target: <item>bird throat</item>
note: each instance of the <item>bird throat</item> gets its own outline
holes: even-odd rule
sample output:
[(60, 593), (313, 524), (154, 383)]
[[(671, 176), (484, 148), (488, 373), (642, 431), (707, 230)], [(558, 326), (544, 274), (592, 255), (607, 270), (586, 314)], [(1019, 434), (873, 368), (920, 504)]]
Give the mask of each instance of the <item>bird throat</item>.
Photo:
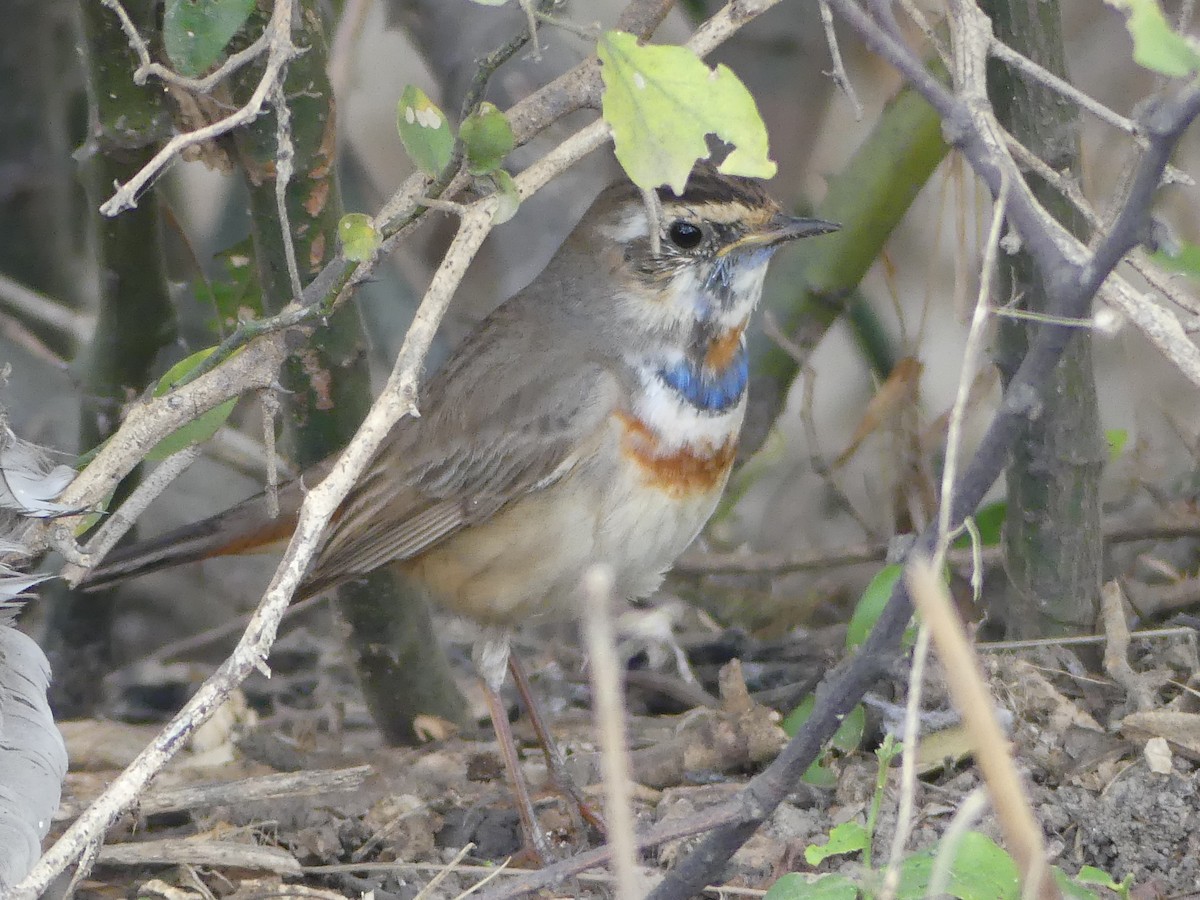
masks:
[(696, 341), (682, 359), (657, 369), (657, 377), (689, 405), (701, 411), (713, 414), (722, 413), (739, 404), (746, 391), (749, 379), (748, 358), (742, 335), (743, 328), (730, 329), (715, 337)]

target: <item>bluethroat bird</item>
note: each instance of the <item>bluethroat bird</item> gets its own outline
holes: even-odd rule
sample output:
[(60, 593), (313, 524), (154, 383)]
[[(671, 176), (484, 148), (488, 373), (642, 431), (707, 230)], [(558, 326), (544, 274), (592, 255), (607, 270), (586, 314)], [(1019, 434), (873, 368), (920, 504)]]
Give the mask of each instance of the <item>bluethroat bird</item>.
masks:
[[(335, 516), (301, 591), (307, 597), (390, 564), (423, 583), (446, 608), (490, 627), (509, 628), (532, 616), (573, 610), (584, 572), (597, 563), (609, 566), (617, 598), (648, 596), (709, 518), (728, 479), (746, 406), (748, 363), (744, 332), (760, 296), (769, 258), (785, 242), (833, 231), (831, 222), (786, 216), (757, 181), (720, 175), (709, 166), (694, 171), (682, 196), (660, 190), (661, 220), (653, 225), (642, 195), (628, 182), (606, 188), (539, 276), (480, 323), (423, 391), (422, 416), (400, 421)], [(264, 549), (289, 537), (303, 492), (298, 481), (282, 491), (280, 516), (272, 520), (261, 495), (201, 522), (116, 553), (84, 582), (90, 588), (182, 562)], [(492, 698), (504, 677), (507, 653), (476, 653)], [(508, 732), (507, 711), (492, 703), (497, 731)], [(518, 778), (518, 807), (526, 815)]]

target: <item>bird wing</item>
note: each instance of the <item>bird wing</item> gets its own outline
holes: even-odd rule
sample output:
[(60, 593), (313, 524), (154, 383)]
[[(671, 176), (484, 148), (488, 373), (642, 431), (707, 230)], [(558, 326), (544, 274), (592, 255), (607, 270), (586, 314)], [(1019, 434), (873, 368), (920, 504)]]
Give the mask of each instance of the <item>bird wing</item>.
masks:
[[(484, 521), (516, 499), (556, 483), (591, 455), (604, 433), (618, 397), (617, 380), (603, 368), (575, 361), (575, 371), (529, 372), (501, 391), (494, 383), (471, 385), (462, 373), (432, 386), (426, 407), (431, 413), (394, 433), (339, 510), (318, 559), (305, 582), (305, 594), (313, 594), (391, 562), (412, 558), (469, 525)], [(487, 367), (471, 367), (486, 373)]]

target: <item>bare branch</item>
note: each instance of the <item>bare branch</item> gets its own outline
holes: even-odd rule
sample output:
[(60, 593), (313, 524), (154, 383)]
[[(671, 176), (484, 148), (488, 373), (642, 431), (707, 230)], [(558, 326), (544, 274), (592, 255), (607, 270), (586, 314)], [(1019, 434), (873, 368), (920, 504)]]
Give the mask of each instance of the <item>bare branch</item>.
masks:
[(102, 215), (113, 216), (124, 210), (136, 206), (139, 194), (154, 178), (186, 148), (210, 141), (254, 120), (261, 112), (271, 93), (281, 83), (283, 71), (289, 61), (301, 52), (291, 41), (291, 25), (293, 0), (276, 0), (272, 15), (264, 32), (267, 43), (267, 57), (262, 78), (246, 104), (228, 116), (214, 123), (174, 137), (132, 178), (118, 189), (100, 208)]
[(844, 93), (854, 112), (855, 121), (861, 121), (863, 114), (863, 107), (846, 72), (833, 24), (833, 18), (827, 0), (819, 0), (819, 11), (826, 38), (826, 43), (830, 52), (832, 69), (830, 75), (840, 90)]
[(102, 4), (116, 13), (132, 49), (139, 60), (139, 65), (133, 74), (134, 83), (143, 85), (151, 74), (164, 82), (184, 89), (200, 93), (207, 93), (228, 76), (259, 56), (268, 48), (271, 39), (269, 29), (248, 47), (228, 57), (220, 67), (205, 77), (198, 79), (184, 77), (152, 60), (147, 46), (119, 0), (101, 0)]

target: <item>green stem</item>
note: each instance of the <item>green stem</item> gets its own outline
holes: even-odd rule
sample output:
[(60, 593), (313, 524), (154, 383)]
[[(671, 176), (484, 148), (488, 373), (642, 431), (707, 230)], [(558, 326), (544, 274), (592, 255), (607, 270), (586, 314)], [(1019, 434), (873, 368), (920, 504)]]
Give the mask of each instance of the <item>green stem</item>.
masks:
[[(315, 0), (301, 0), (300, 31), (293, 40), (308, 51), (290, 63), (283, 89), (291, 116), (286, 137), (291, 143), (294, 173), (286, 186), (287, 234), (282, 231), (275, 188), (280, 146), (277, 112), (264, 116), (236, 135), (236, 146), (250, 195), (251, 228), (266, 312), (278, 314), (295, 297), (287, 262), (287, 240), (292, 243), (302, 287), (324, 271), (337, 254), (337, 225), (343, 210), (335, 169), (336, 130), (331, 87), (327, 81), (325, 32)], [(366, 701), (387, 740), (409, 744), (417, 739), (412, 722), (418, 715), (433, 715), (462, 724), (467, 708), (457, 690), (422, 596), (385, 570), (338, 589), (339, 606), (349, 622)], [(307, 345), (297, 349), (286, 365), (281, 379), (287, 391), (288, 433), (295, 462), (302, 467), (312, 466), (339, 450), (353, 436), (369, 407), (371, 397), (365, 339), (356, 307), (346, 304), (329, 315), (325, 327), (316, 329)], [(236, 103), (253, 90), (260, 73), (250, 70), (239, 74), (234, 89)], [(329, 283), (323, 298), (335, 297), (352, 272), (348, 263)], [(314, 308), (281, 314), (308, 321)], [(247, 30), (255, 32), (261, 12), (252, 18)]]
[[(1039, 415), (1025, 423), (1012, 454), (1007, 474), (1008, 508), (1004, 536), (1009, 587), (1006, 608), (999, 614), (1012, 638), (1088, 633), (1097, 616), (1102, 569), (1099, 481), (1106, 454), (1100, 427), (1089, 330), (1077, 329), (1043, 394)], [(1047, 87), (1031, 82), (999, 61), (991, 60), (988, 68), (989, 94), (1000, 122), (1022, 143), (1058, 172), (1079, 175), (1078, 113), (1074, 106)], [(1060, 11), (1056, 0), (987, 0), (982, 6), (992, 18), (997, 38), (1059, 76), (1066, 75)], [(1047, 311), (1049, 300), (1029, 255), (1023, 252), (1001, 260), (998, 299), (1002, 304), (1016, 297), (1020, 308), (1036, 313)], [(1006, 385), (1024, 358), (1037, 323), (1005, 317), (997, 329), (995, 357)], [(1086, 223), (1072, 205), (1050, 186), (1031, 176), (1029, 185), (1045, 208), (1078, 237), (1086, 237)]]

